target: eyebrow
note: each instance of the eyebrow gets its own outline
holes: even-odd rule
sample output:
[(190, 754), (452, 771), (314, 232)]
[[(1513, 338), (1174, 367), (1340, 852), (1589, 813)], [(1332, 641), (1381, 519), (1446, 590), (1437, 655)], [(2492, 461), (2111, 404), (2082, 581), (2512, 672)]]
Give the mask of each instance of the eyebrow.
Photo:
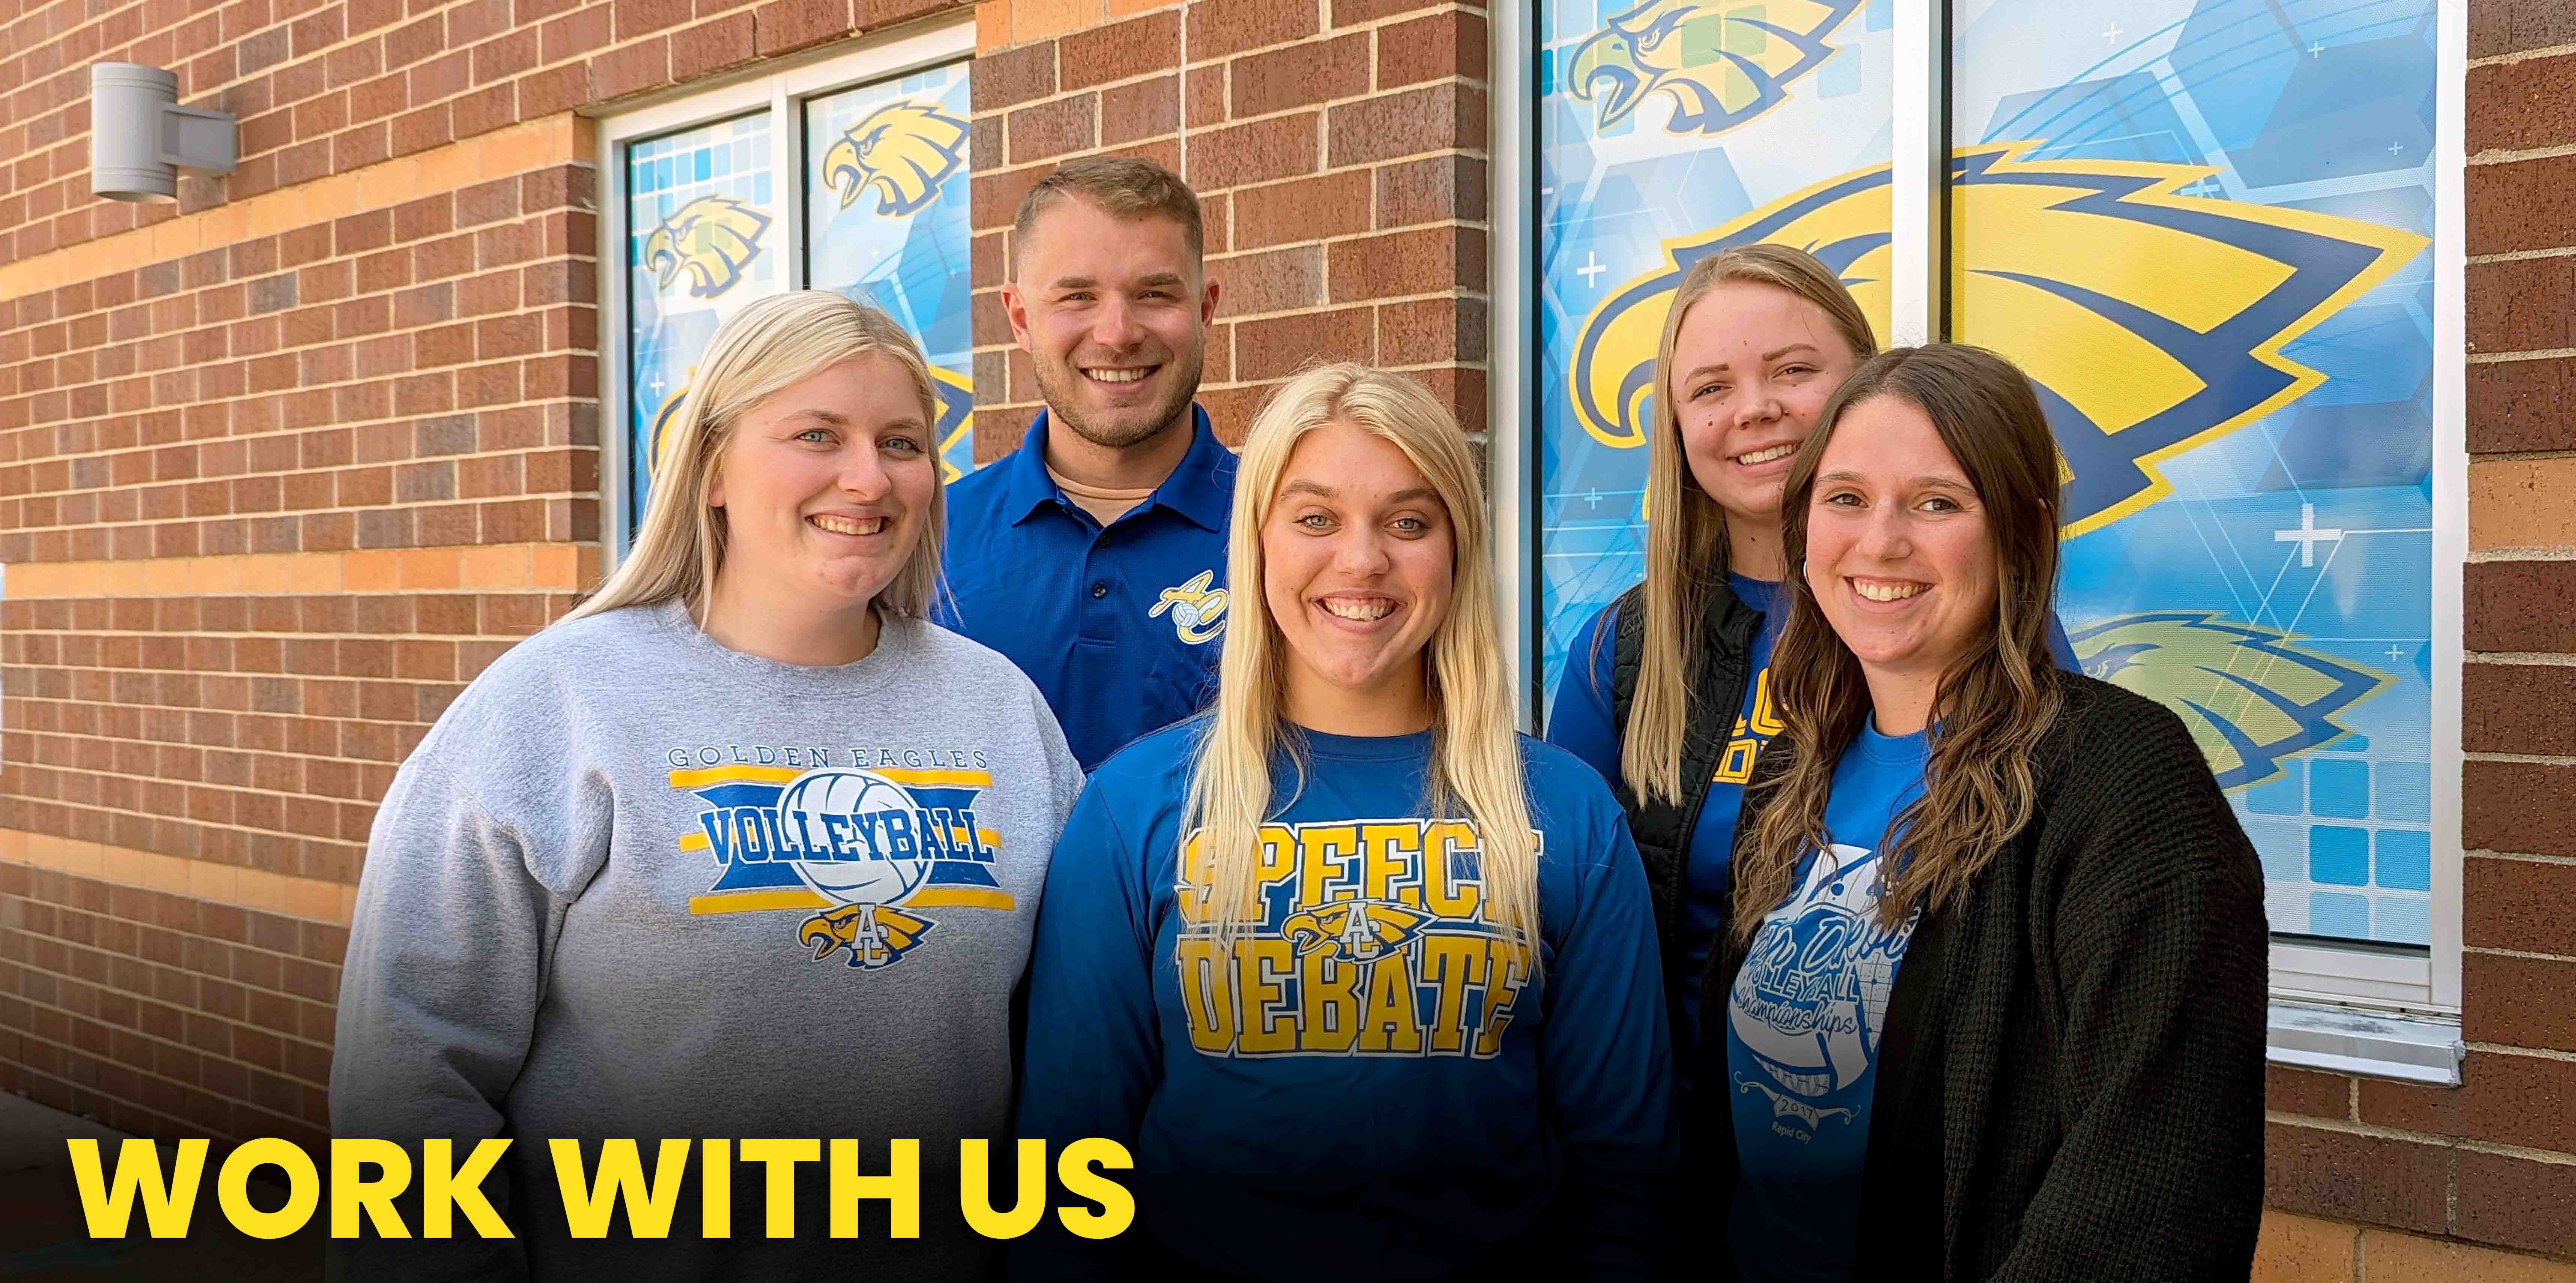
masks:
[[(1964, 479), (1934, 474), (1926, 474), (1907, 479), (1905, 487), (1914, 489), (1935, 487), (1965, 491), (1973, 493), (1974, 487)], [(1846, 469), (1818, 474), (1817, 482), (1865, 482), (1869, 479), (1859, 473)]]
[[(1296, 494), (1309, 494), (1329, 499), (1338, 497), (1339, 491), (1317, 482), (1302, 480), (1293, 480), (1284, 484), (1280, 492), (1281, 499)], [(1389, 503), (1404, 502), (1421, 499), (1437, 499), (1437, 492), (1428, 486), (1416, 486), (1394, 493), (1386, 498)]]
[(791, 412), (781, 417), (781, 423), (808, 418), (818, 419), (832, 426), (846, 426), (850, 421), (848, 417), (833, 411), (817, 407), (810, 407)]
[[(1050, 288), (1056, 290), (1087, 289), (1098, 288), (1100, 283), (1097, 278), (1089, 276), (1069, 276), (1058, 278)], [(1148, 274), (1137, 281), (1138, 287), (1165, 286), (1183, 284), (1183, 278), (1177, 273), (1166, 271)]]
[[(1762, 354), (1761, 360), (1766, 363), (1774, 361), (1787, 354), (1800, 351), (1815, 351), (1814, 345), (1802, 341)], [(1725, 372), (1731, 368), (1727, 362), (1716, 362), (1701, 365), (1690, 370), (1683, 377), (1685, 381), (1695, 380), (1706, 374)]]

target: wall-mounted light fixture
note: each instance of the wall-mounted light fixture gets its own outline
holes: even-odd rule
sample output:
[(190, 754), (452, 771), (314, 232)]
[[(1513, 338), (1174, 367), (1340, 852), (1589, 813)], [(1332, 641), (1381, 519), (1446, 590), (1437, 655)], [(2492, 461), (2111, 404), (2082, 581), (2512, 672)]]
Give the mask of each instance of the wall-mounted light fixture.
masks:
[(175, 197), (177, 166), (229, 174), (238, 160), (235, 116), (227, 113), (177, 105), (177, 77), (171, 72), (139, 64), (102, 62), (91, 65), (91, 186), (94, 195), (131, 202)]

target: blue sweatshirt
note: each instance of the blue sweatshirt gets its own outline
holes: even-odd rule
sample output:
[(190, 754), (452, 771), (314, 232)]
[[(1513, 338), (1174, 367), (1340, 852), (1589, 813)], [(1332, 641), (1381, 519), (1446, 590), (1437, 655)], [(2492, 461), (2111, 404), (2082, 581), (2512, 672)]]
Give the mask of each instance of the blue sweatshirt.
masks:
[[(1100, 1135), (1131, 1149), (1139, 1233), (1198, 1265), (1263, 1278), (1415, 1279), (1455, 1275), (1551, 1216), (1550, 1240), (1578, 1252), (1588, 1278), (1646, 1275), (1656, 1206), (1674, 1158), (1666, 1028), (1649, 901), (1623, 815), (1596, 775), (1566, 754), (1523, 736), (1531, 818), (1543, 841), (1539, 873), (1542, 980), (1483, 921), (1472, 826), (1425, 816), (1431, 734), (1362, 739), (1306, 732), (1304, 772), (1283, 752), (1273, 783), (1281, 804), (1264, 830), (1263, 917), (1226, 966), (1179, 902), (1179, 818), (1203, 718), (1140, 739), (1094, 774), (1057, 845), (1029, 981), (1029, 1033), (1018, 1133), (1056, 1143)], [(1016, 1277), (1108, 1277), (1100, 1247), (1061, 1237), (1028, 1241), (1013, 1258)]]

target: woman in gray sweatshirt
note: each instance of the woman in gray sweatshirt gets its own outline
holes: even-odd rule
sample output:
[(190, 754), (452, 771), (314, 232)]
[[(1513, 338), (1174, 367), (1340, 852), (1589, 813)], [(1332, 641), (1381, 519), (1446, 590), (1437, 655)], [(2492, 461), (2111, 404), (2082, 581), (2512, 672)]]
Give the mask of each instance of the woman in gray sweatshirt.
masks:
[[(460, 1166), (479, 1139), (513, 1141), (482, 1188), (517, 1237), (485, 1241), (458, 1216), (453, 1240), (345, 1244), (348, 1263), (384, 1262), (403, 1278), (783, 1278), (817, 1273), (938, 1281), (981, 1273), (993, 1248), (956, 1224), (958, 1140), (1007, 1135), (1012, 1094), (1011, 1011), (1054, 841), (1082, 781), (1056, 722), (1027, 678), (997, 653), (926, 622), (943, 535), (934, 389), (918, 348), (883, 314), (827, 292), (799, 292), (754, 301), (718, 327), (659, 454), (656, 483), (634, 550), (591, 600), (496, 661), (442, 716), (398, 774), (375, 820), (343, 974), (332, 1085), (333, 1130), (342, 1137), (453, 1141)], [(579, 1141), (581, 1194), (599, 1181), (604, 1138), (639, 1139), (644, 1176), (672, 1183), (669, 1240), (629, 1238), (637, 1185), (604, 1241), (572, 1238), (551, 1140)], [(895, 1169), (891, 1139), (918, 1140), (920, 1238), (889, 1238), (889, 1203), (860, 1201), (853, 1243), (830, 1238), (831, 1151), (741, 1145), (752, 1138), (854, 1138), (857, 1177)], [(770, 1179), (795, 1179), (795, 1238), (774, 1242)], [(734, 1141), (688, 1145), (684, 1173), (657, 1171), (661, 1138)], [(703, 1197), (710, 1179), (734, 1190), (729, 1201)]]

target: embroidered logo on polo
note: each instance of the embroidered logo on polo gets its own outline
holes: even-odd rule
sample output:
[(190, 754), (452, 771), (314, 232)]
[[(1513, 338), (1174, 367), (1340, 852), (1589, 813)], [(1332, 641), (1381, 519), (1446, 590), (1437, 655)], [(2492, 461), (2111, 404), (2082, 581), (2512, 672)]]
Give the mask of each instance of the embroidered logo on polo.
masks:
[(1214, 570), (1203, 570), (1180, 584), (1163, 589), (1156, 604), (1148, 612), (1150, 618), (1164, 617), (1167, 611), (1180, 640), (1191, 645), (1204, 645), (1222, 635), (1228, 599), (1226, 588), (1213, 586)]
[(1261, 827), (1253, 893), (1261, 918), (1221, 955), (1207, 909), (1212, 866), (1196, 833), (1184, 847), (1184, 880), (1174, 889), (1184, 924), (1175, 953), (1192, 1048), (1215, 1057), (1350, 1056), (1496, 1056), (1529, 970), (1523, 945), (1486, 921), (1478, 834), (1463, 820), (1413, 818)]
[(680, 851), (710, 855), (716, 868), (709, 891), (690, 900), (692, 915), (783, 911), (800, 915), (790, 937), (818, 962), (840, 955), (850, 968), (869, 972), (894, 966), (933, 939), (946, 910), (1013, 910), (1015, 903), (993, 872), (1002, 854), (1000, 834), (978, 823), (974, 804), (993, 787), (986, 756), (976, 751), (711, 746), (670, 751), (669, 786), (703, 801), (697, 830), (678, 838)]
[[(1859, 1081), (1875, 1057), (1896, 970), (1919, 913), (1891, 932), (1879, 926), (1874, 917), (1881, 892), (1881, 864), (1875, 851), (1837, 843), (1811, 861), (1800, 886), (1757, 932), (1729, 995), (1731, 1029), (1763, 1072), (1760, 1077), (1735, 1076), (1739, 1094), (1762, 1093), (1773, 1103), (1776, 1131), (1805, 1142), (1824, 1121), (1856, 1117), (1843, 1095)], [(1803, 1134), (1777, 1121), (1793, 1118), (1806, 1125)]]

